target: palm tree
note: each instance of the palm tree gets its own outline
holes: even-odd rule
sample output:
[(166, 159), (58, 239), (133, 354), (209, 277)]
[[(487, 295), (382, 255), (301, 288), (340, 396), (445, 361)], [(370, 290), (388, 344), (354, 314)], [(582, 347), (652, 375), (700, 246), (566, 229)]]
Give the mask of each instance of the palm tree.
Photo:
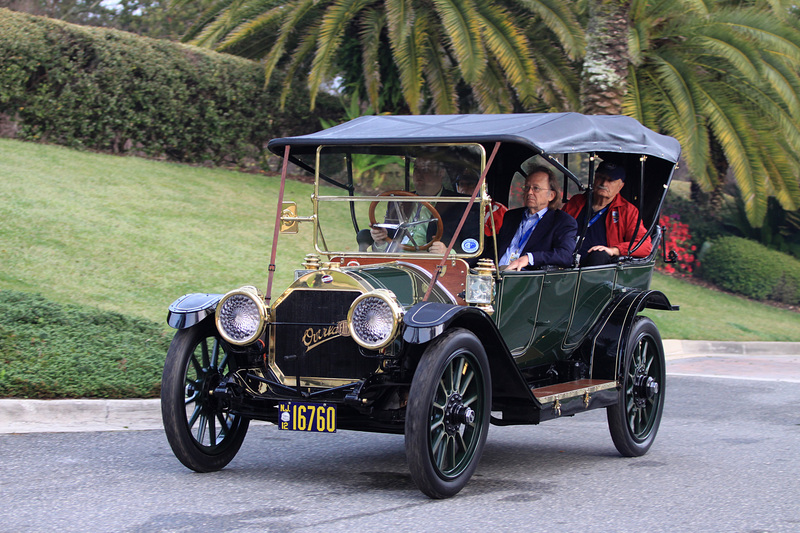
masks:
[[(278, 67), (287, 71), (289, 80), (306, 71), (312, 100), (324, 83), (341, 76), (344, 84), (359, 88), (376, 111), (431, 112), (442, 113), (564, 110), (575, 109), (594, 114), (629, 114), (653, 129), (675, 136), (683, 145), (685, 162), (694, 180), (707, 190), (718, 190), (729, 168), (735, 176), (751, 225), (759, 227), (765, 215), (769, 196), (775, 196), (787, 211), (800, 207), (800, 158), (800, 33), (790, 0), (579, 0), (567, 3), (556, 0), (324, 0), (212, 0), (213, 5), (185, 38), (197, 44), (265, 61), (267, 82)], [(584, 39), (578, 21), (586, 28), (584, 57)], [(287, 83), (281, 100), (291, 90)]]
[(623, 114), (623, 101), (628, 89), (628, 69), (630, 61), (628, 46), (630, 0), (607, 1), (603, 0), (588, 0), (586, 8), (586, 51), (583, 61), (580, 84), (581, 110), (588, 114)]
[[(651, 127), (676, 137), (684, 147), (684, 157), (692, 178), (708, 191), (719, 187), (729, 166), (739, 188), (747, 216), (753, 226), (759, 227), (766, 214), (768, 197), (774, 196), (787, 211), (800, 208), (800, 188), (798, 182), (800, 143), (800, 34), (789, 22), (779, 0), (773, 2), (776, 13), (755, 2), (727, 6), (728, 2), (704, 2), (697, 0), (631, 0), (629, 15), (631, 30), (628, 37), (630, 63), (623, 112)], [(592, 47), (592, 39), (587, 35), (587, 50)]]
[[(217, 0), (184, 38), (191, 43), (264, 61), (267, 83), (278, 66), (286, 69), (291, 78), (306, 70), (313, 108), (315, 98), (323, 84), (344, 75), (344, 84), (357, 83), (362, 86), (371, 106), (381, 112), (386, 102), (381, 99), (382, 86), (392, 74), (398, 79), (404, 104), (411, 113), (427, 112), (448, 113), (473, 110), (463, 108), (463, 102), (473, 102), (478, 111), (490, 113), (526, 109), (543, 104), (549, 108), (575, 106), (574, 90), (567, 75), (542, 77), (563, 61), (559, 56), (574, 59), (583, 53), (582, 32), (568, 5), (558, 0), (431, 0)], [(540, 53), (533, 52), (525, 31), (533, 15), (552, 38)], [(360, 57), (360, 72), (342, 68), (345, 50), (352, 54), (354, 48)], [(388, 43), (392, 66), (387, 72), (379, 55)], [(559, 42), (559, 52), (554, 54), (552, 40)], [(289, 88), (280, 97), (283, 103)]]

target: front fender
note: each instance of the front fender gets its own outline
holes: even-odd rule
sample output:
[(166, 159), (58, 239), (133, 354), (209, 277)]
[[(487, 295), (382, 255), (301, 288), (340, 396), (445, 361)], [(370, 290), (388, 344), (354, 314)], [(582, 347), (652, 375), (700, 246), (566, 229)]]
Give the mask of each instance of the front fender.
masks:
[(411, 307), (403, 317), (405, 329), (403, 336), (404, 341), (413, 344), (421, 344), (429, 342), (451, 327), (462, 327), (476, 335), (486, 351), (489, 361), (492, 381), (493, 411), (503, 411), (502, 424), (525, 424), (538, 423), (541, 405), (533, 395), (495, 323), (487, 313), (475, 307), (468, 307), (431, 302), (422, 302)]
[(215, 312), (216, 307), (223, 295), (221, 294), (191, 293), (182, 296), (170, 304), (167, 317), (167, 321), (170, 326), (176, 329), (186, 329), (200, 322), (207, 317)]

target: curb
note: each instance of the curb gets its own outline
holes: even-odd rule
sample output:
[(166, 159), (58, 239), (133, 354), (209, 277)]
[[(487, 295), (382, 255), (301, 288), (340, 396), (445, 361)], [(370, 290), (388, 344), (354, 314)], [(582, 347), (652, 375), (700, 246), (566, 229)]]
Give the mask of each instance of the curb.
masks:
[(706, 341), (684, 340), (673, 340), (667, 339), (663, 341), (666, 360), (696, 357), (709, 357), (738, 355), (759, 356), (800, 355), (800, 342), (757, 342)]
[(59, 432), (140, 430), (162, 429), (160, 405), (160, 399), (125, 399), (119, 400), (97, 399), (29, 400), (25, 399), (0, 399), (0, 434), (8, 433)]
[[(0, 399), (0, 434), (50, 432), (114, 431), (163, 429), (159, 399), (138, 399), (116, 400), (101, 399), (53, 400)], [(800, 343), (788, 342), (741, 342), (674, 340), (663, 340), (666, 360), (670, 361), (693, 358), (705, 358), (739, 356), (763, 357), (790, 356), (800, 356)]]

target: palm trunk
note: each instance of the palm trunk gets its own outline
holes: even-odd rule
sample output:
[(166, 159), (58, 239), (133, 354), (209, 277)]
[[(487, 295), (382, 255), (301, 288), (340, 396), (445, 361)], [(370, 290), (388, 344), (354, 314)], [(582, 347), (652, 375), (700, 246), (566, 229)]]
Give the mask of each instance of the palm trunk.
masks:
[(629, 59), (628, 43), (629, 27), (628, 19), (630, 0), (589, 0), (589, 20), (586, 33), (587, 43), (581, 82), (581, 104), (584, 112), (588, 114), (622, 114), (623, 100), (627, 90), (627, 82)]
[(729, 163), (725, 156), (721, 146), (716, 138), (710, 134), (710, 154), (712, 163), (716, 173), (714, 185), (712, 190), (707, 192), (703, 191), (699, 185), (693, 181), (691, 183), (691, 198), (694, 203), (705, 208), (708, 213), (712, 215), (718, 215), (723, 207), (724, 201), (723, 189), (729, 168)]

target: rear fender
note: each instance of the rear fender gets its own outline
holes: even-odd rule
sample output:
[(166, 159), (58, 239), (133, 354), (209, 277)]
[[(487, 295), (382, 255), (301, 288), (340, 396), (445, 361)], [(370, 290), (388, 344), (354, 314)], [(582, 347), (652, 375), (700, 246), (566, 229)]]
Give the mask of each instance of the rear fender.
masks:
[(503, 411), (503, 421), (507, 423), (537, 423), (540, 404), (534, 397), (505, 342), (491, 317), (478, 308), (460, 306), (431, 302), (422, 302), (411, 307), (404, 316), (404, 341), (413, 344), (424, 344), (434, 339), (451, 327), (461, 327), (471, 331), (481, 342), (488, 355), (492, 382), (493, 411)]
[(222, 294), (192, 293), (182, 296), (170, 304), (167, 317), (167, 321), (170, 326), (176, 329), (186, 329), (200, 322), (214, 313), (217, 305), (223, 295)]
[(662, 292), (653, 290), (645, 291), (632, 291), (620, 294), (609, 303), (591, 333), (584, 342), (579, 351), (584, 358), (590, 362), (590, 378), (595, 379), (605, 379), (612, 380), (619, 379), (621, 375), (621, 366), (624, 361), (627, 346), (626, 342), (634, 322), (639, 313), (646, 308), (665, 310), (677, 310)]

